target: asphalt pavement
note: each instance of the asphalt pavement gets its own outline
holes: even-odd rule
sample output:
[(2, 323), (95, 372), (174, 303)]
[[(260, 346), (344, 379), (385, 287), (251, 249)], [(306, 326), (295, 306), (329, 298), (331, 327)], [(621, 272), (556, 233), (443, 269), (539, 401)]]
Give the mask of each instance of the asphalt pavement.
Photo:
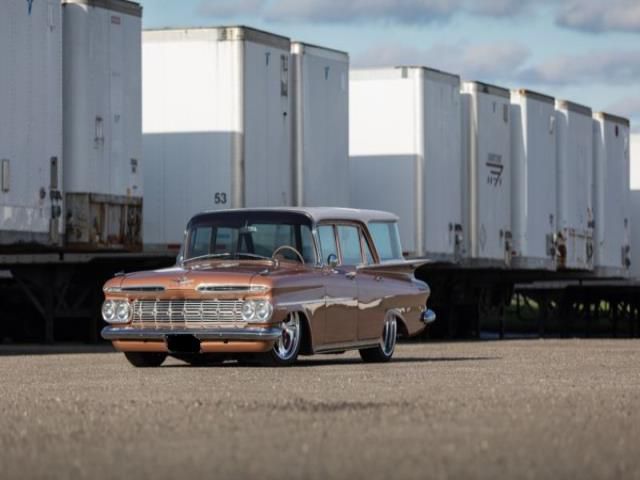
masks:
[(217, 367), (191, 367), (172, 359), (158, 369), (135, 369), (111, 349), (37, 348), (0, 347), (0, 479), (61, 478), (121, 479), (126, 478), (298, 479), (507, 478), (640, 478), (640, 340), (529, 340), (398, 345), (394, 362), (375, 365), (361, 363), (357, 354), (303, 358), (297, 367), (276, 369), (227, 363)]

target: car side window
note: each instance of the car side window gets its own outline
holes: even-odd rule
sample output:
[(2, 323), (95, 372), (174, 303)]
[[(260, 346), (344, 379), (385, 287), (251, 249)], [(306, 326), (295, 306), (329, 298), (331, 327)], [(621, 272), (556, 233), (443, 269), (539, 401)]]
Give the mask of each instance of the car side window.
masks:
[(324, 263), (328, 263), (328, 257), (333, 254), (338, 258), (338, 253), (335, 235), (333, 225), (320, 225), (317, 229), (320, 244), (322, 259)]
[(398, 260), (402, 259), (402, 252), (397, 223), (393, 222), (371, 222), (369, 225), (369, 231), (372, 237), (381, 261)]
[(362, 255), (360, 237), (359, 228), (351, 225), (340, 225), (337, 227), (342, 255), (342, 264), (350, 266), (358, 265), (362, 263)]
[(363, 235), (362, 238), (362, 243), (365, 255), (365, 257), (367, 264), (372, 265), (370, 264), (375, 264), (375, 260), (371, 251), (369, 244), (367, 240)]

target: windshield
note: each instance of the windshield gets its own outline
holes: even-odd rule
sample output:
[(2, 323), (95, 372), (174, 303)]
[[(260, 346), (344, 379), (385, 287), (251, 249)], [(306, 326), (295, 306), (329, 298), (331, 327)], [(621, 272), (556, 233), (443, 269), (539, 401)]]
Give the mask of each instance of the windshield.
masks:
[[(192, 219), (188, 227), (184, 260), (200, 258), (214, 258), (227, 259), (231, 257), (241, 259), (250, 259), (271, 258), (275, 250), (282, 246), (290, 246), (299, 251), (306, 263), (316, 264), (314, 243), (311, 231), (311, 220), (301, 214), (286, 212), (235, 211), (203, 214)], [(279, 255), (288, 260), (301, 261), (293, 251), (285, 248)]]

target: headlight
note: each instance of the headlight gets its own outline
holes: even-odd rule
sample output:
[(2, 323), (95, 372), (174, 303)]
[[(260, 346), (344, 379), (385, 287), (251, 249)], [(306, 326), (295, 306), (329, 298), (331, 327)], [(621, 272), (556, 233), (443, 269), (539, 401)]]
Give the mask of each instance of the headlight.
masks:
[(102, 318), (108, 323), (127, 323), (130, 321), (131, 309), (130, 305), (128, 301), (115, 300), (107, 300), (103, 303), (102, 310)]
[(256, 312), (255, 314), (257, 319), (261, 321), (267, 321), (271, 316), (273, 311), (273, 307), (269, 301), (260, 301), (256, 303)]
[(250, 321), (254, 319), (255, 317), (255, 308), (256, 306), (254, 301), (248, 300), (250, 301), (245, 301), (242, 307), (242, 317), (244, 321)]
[(106, 300), (102, 306), (102, 317), (106, 322), (111, 323), (115, 319), (116, 313), (116, 305), (114, 301), (110, 300)]
[(273, 312), (273, 308), (271, 304), (268, 300), (260, 300), (258, 301), (248, 300), (243, 303), (242, 310), (242, 319), (247, 322), (263, 322), (268, 321), (271, 317)]
[(116, 317), (119, 322), (126, 323), (130, 320), (130, 313), (131, 311), (129, 302), (125, 301), (123, 302), (118, 302), (116, 310)]

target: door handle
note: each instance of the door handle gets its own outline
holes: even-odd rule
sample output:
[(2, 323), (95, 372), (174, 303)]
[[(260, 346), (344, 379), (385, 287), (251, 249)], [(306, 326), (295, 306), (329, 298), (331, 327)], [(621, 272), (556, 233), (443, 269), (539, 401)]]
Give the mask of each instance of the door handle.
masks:
[(345, 273), (345, 277), (352, 280), (355, 279), (357, 273), (354, 271), (349, 272)]
[(380, 282), (382, 281), (382, 276), (375, 276), (375, 281)]

